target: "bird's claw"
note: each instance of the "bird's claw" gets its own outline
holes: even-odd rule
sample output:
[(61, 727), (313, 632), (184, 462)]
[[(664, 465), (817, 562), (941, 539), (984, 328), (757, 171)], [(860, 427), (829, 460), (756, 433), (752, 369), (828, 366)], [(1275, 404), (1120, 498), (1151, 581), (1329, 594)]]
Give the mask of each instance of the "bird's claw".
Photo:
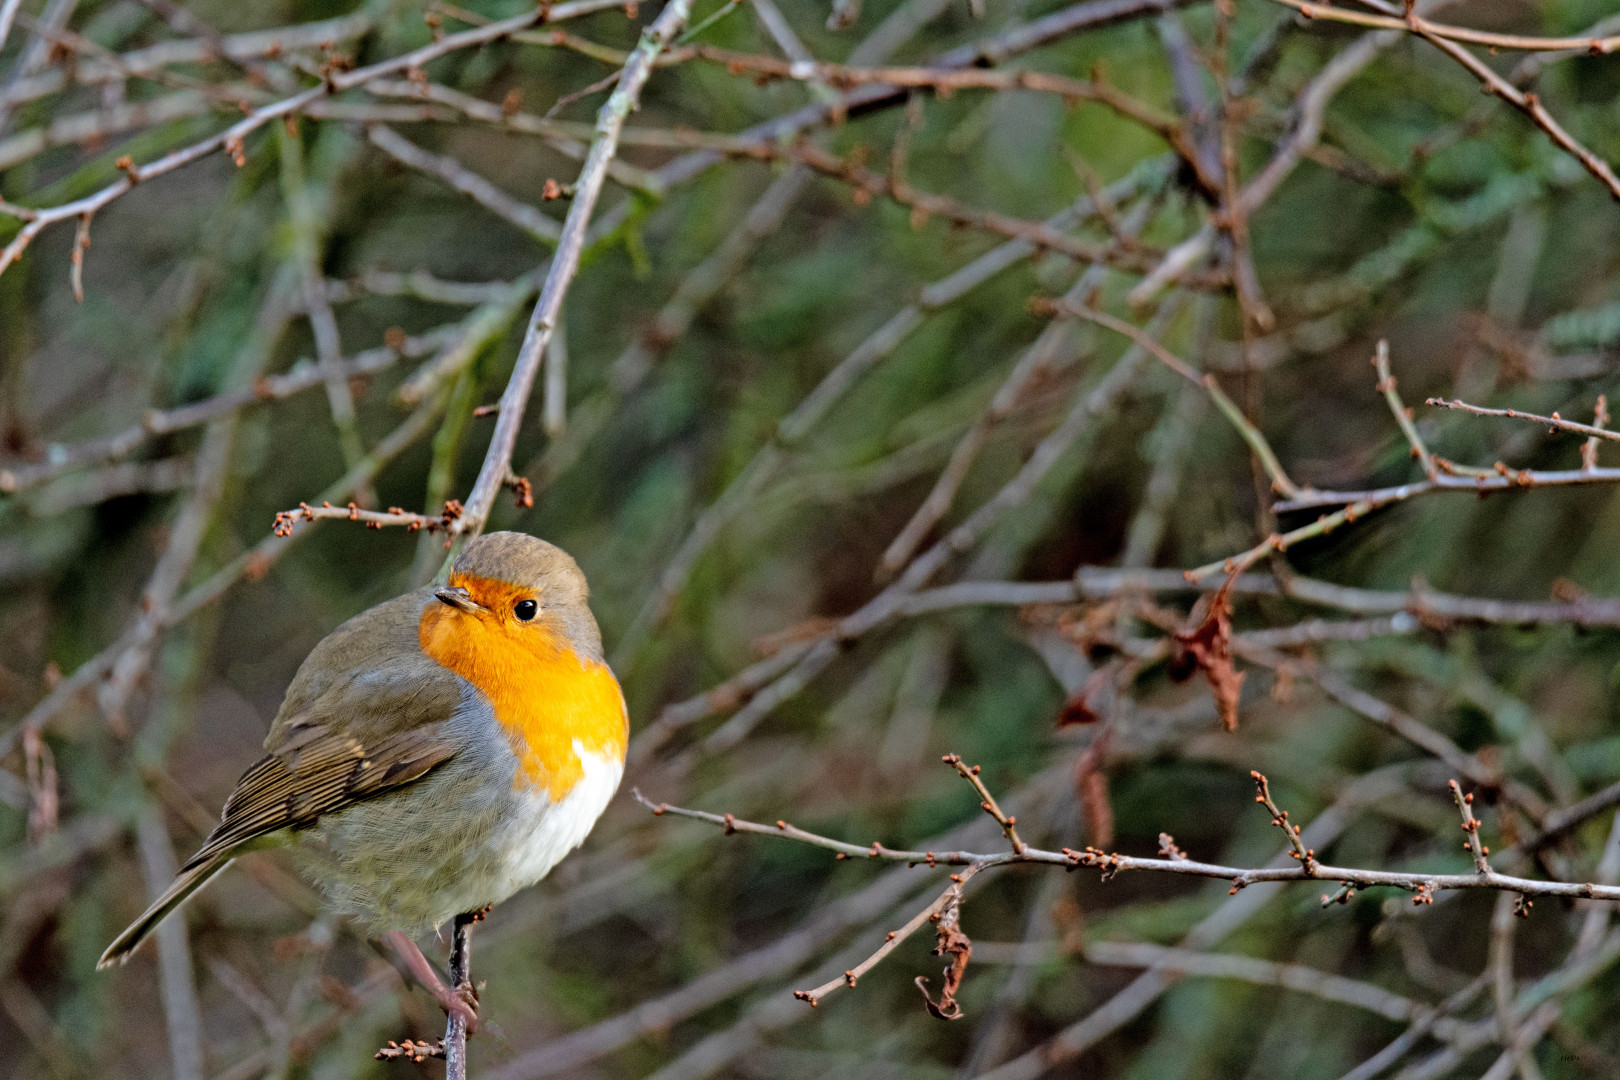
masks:
[(434, 995), (448, 1016), (460, 1018), (469, 1037), (476, 1033), (479, 1021), (478, 1008), (478, 997), (475, 989), (469, 986), (446, 988), (442, 987), (434, 990)]

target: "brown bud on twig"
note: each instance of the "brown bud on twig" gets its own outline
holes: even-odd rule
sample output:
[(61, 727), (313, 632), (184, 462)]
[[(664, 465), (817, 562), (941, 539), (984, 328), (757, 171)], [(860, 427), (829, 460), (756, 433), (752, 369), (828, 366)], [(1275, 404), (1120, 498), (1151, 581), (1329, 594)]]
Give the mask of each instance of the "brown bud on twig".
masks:
[(407, 1039), (400, 1043), (390, 1041), (374, 1055), (374, 1060), (405, 1060), (417, 1063), (433, 1058), (445, 1058), (445, 1047), (442, 1039), (437, 1039), (430, 1042)]

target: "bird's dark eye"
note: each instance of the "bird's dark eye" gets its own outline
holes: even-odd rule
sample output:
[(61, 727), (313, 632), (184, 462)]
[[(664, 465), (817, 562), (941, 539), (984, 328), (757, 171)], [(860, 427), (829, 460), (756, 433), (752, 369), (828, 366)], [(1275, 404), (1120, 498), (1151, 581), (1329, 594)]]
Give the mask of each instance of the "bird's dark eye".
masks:
[(527, 622), (533, 620), (538, 612), (538, 605), (536, 601), (531, 599), (525, 599), (516, 603), (514, 607), (514, 614), (519, 620)]

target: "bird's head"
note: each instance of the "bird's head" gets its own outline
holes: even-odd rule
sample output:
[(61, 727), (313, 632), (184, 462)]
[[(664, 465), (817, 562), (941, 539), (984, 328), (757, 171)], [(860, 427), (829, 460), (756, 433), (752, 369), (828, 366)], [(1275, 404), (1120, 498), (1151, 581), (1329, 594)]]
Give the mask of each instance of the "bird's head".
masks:
[(446, 584), (433, 591), (437, 602), (423, 613), (423, 632), (455, 633), (477, 629), (479, 638), (500, 637), (519, 647), (532, 648), (566, 646), (586, 660), (601, 660), (600, 636), (587, 604), (589, 591), (586, 579), (573, 558), (554, 544), (517, 532), (495, 532), (473, 539), (457, 560)]

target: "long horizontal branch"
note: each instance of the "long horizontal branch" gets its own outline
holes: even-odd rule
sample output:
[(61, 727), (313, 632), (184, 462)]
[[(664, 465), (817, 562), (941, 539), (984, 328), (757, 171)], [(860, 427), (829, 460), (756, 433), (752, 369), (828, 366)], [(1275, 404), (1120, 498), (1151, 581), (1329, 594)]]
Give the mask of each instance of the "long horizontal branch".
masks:
[[(183, 39), (160, 42), (108, 58), (84, 57), (72, 65), (57, 65), (13, 81), (0, 97), (0, 106), (12, 106), (60, 92), (74, 85), (93, 85), (121, 81), (133, 75), (144, 75), (171, 66), (206, 62), (217, 55), (211, 42), (199, 39)], [(282, 55), (292, 50), (307, 49), (349, 41), (368, 32), (374, 24), (371, 16), (363, 12), (331, 19), (222, 36), (226, 60), (239, 61)]]
[(693, 49), (694, 57), (723, 65), (735, 73), (751, 72), (781, 79), (800, 81), (820, 81), (841, 89), (873, 84), (933, 90), (945, 96), (957, 90), (976, 89), (999, 91), (1018, 89), (1058, 95), (1070, 102), (1094, 101), (1174, 142), (1179, 137), (1179, 120), (1099, 79), (1081, 80), (1045, 72), (1026, 70), (993, 70), (980, 68), (882, 67), (864, 68), (838, 64), (782, 59), (705, 46)]
[[(974, 785), (982, 809), (1001, 825), (1012, 850), (990, 853), (922, 851), (888, 848), (876, 842), (864, 847), (804, 830), (779, 819), (774, 826), (743, 820), (730, 813), (719, 814), (651, 802), (636, 789), (633, 796), (656, 816), (675, 815), (719, 826), (727, 836), (739, 833), (775, 836), (832, 851), (836, 859), (875, 859), (917, 865), (958, 867), (944, 891), (900, 928), (887, 934), (880, 946), (863, 961), (814, 989), (794, 991), (794, 996), (814, 1007), (828, 994), (850, 987), (917, 929), (958, 913), (964, 884), (985, 870), (1019, 863), (1100, 870), (1105, 882), (1123, 871), (1171, 873), (1229, 881), (1232, 895), (1255, 883), (1319, 882), (1335, 887), (1322, 896), (1323, 907), (1349, 898), (1357, 888), (1392, 887), (1412, 893), (1414, 905), (1432, 904), (1439, 892), (1483, 889), (1519, 895), (1521, 913), (1528, 910), (1528, 898), (1546, 896), (1620, 902), (1620, 887), (1605, 884), (1547, 881), (1500, 873), (1491, 868), (1478, 834), (1480, 823), (1471, 812), (1472, 796), (1465, 795), (1454, 779), (1450, 785), (1476, 866), (1473, 874), (1434, 874), (1339, 867), (1319, 863), (1305, 831), (1289, 822), (1289, 815), (1274, 804), (1264, 775), (1250, 773), (1257, 785), (1257, 797), (1287, 837), (1293, 866), (1284, 861), (1254, 869), (1190, 860), (1167, 834), (1160, 837), (1162, 858), (1139, 858), (1096, 849), (1050, 851), (1027, 846), (1015, 832), (1016, 819), (1005, 816), (978, 777), (978, 769), (965, 766), (955, 754), (943, 758)], [(1501, 854), (1511, 859), (1522, 859), (1524, 848), (1516, 844)]]
[(1603, 427), (1565, 420), (1556, 412), (1548, 416), (1511, 408), (1501, 409), (1477, 406), (1459, 400), (1430, 397), (1426, 400), (1426, 404), (1465, 412), (1484, 417), (1496, 417), (1523, 420), (1545, 425), (1551, 429), (1613, 441), (1620, 441), (1620, 432)]
[[(1519, 491), (1535, 488), (1620, 482), (1620, 469), (1599, 467), (1596, 463), (1596, 440), (1605, 430), (1598, 426), (1575, 424), (1571, 429), (1588, 437), (1580, 470), (1548, 470), (1514, 469), (1499, 461), (1490, 470), (1460, 465), (1430, 453), (1405, 414), (1387, 363), (1386, 347), (1381, 342), (1375, 363), (1380, 373), (1378, 388), (1392, 408), (1415, 456), (1421, 461), (1428, 475), (1423, 480), (1372, 490), (1350, 492), (1278, 487), (1287, 497), (1272, 506), (1274, 514), (1336, 505), (1342, 508), (1290, 531), (1271, 534), (1246, 551), (1187, 571), (1189, 579), (1202, 579), (1218, 573), (1241, 573), (1269, 552), (1283, 552), (1303, 541), (1324, 536), (1376, 510), (1423, 495), (1441, 491), (1470, 492), (1479, 495), (1499, 491)], [(1563, 421), (1535, 416), (1558, 427)], [(1458, 402), (1454, 406), (1490, 413)]]
[(1230, 881), (1234, 892), (1261, 882), (1313, 882), (1363, 888), (1392, 886), (1415, 894), (1414, 903), (1426, 903), (1436, 892), (1480, 889), (1513, 892), (1529, 897), (1559, 897), (1620, 902), (1620, 886), (1535, 879), (1496, 872), (1440, 873), (1371, 870), (1336, 866), (1315, 861), (1293, 866), (1247, 868), (1176, 858), (1135, 857), (1094, 849), (1053, 851), (1026, 846), (1021, 852), (923, 852), (890, 848), (876, 842), (864, 847), (803, 830), (781, 821), (773, 826), (743, 820), (731, 814), (717, 814), (649, 801), (637, 791), (633, 795), (655, 814), (680, 816), (717, 825), (728, 835), (739, 833), (775, 836), (834, 851), (839, 858), (879, 859), (918, 865), (966, 866), (978, 870), (1023, 863), (1061, 867), (1069, 870), (1086, 867), (1102, 870), (1104, 880), (1126, 871), (1180, 874)]
[[(851, 185), (858, 202), (884, 197), (911, 211), (917, 226), (934, 216), (959, 227), (966, 227), (1017, 240), (1088, 263), (1099, 263), (1144, 274), (1159, 262), (1161, 254), (1148, 247), (1082, 240), (1036, 222), (965, 204), (950, 196), (916, 189), (903, 178), (869, 169), (857, 158), (841, 158), (804, 139), (790, 144), (759, 142), (724, 151), (730, 155), (800, 164), (819, 174)], [(1215, 272), (1187, 275), (1182, 283), (1197, 287), (1217, 287), (1225, 283), (1225, 276)]]
[(1472, 476), (1440, 474), (1434, 478), (1382, 488), (1359, 491), (1326, 491), (1303, 489), (1296, 496), (1274, 503), (1273, 510), (1279, 514), (1305, 509), (1350, 504), (1360, 505), (1359, 514), (1419, 496), (1442, 491), (1480, 493), (1503, 491), (1520, 491), (1535, 488), (1620, 483), (1620, 468), (1599, 467), (1590, 469), (1558, 470), (1515, 469), (1499, 463), (1494, 474)]
[(1504, 34), (1435, 22), (1414, 14), (1402, 17), (1374, 13), (1299, 0), (1273, 0), (1311, 19), (1320, 19), (1379, 29), (1400, 30), (1453, 41), (1485, 46), (1491, 49), (1542, 52), (1576, 50), (1594, 55), (1607, 54), (1620, 47), (1620, 35), (1600, 37), (1550, 37)]
[[(324, 385), (322, 371), (310, 364), (283, 374), (259, 378), (250, 390), (228, 392), (167, 410), (147, 410), (138, 422), (113, 434), (65, 446), (52, 446), (43, 461), (0, 466), (0, 494), (14, 494), (78, 467), (129, 455), (154, 437), (185, 430), (252, 404), (278, 400)], [(374, 374), (394, 366), (399, 360), (423, 357), (463, 334), (465, 324), (452, 324), (359, 353), (335, 366), (339, 376), (346, 379)]]
[[(1281, 581), (1268, 574), (1246, 573), (1233, 580), (1229, 588), (1233, 595), (1284, 596), (1306, 603), (1364, 615), (1408, 613), (1424, 620), (1449, 620), (1521, 626), (1549, 623), (1567, 623), (1595, 627), (1620, 626), (1620, 599), (1592, 597), (1563, 601), (1517, 601), (1446, 593), (1419, 586), (1409, 591), (1375, 590), (1346, 586), (1301, 576), (1291, 576)], [(1120, 569), (1085, 565), (1069, 580), (1038, 582), (968, 581), (922, 591), (900, 603), (900, 611), (907, 616), (966, 606), (1019, 606), (1066, 603), (1090, 599), (1105, 599), (1134, 592), (1165, 594), (1196, 594), (1206, 590), (1180, 570)]]

